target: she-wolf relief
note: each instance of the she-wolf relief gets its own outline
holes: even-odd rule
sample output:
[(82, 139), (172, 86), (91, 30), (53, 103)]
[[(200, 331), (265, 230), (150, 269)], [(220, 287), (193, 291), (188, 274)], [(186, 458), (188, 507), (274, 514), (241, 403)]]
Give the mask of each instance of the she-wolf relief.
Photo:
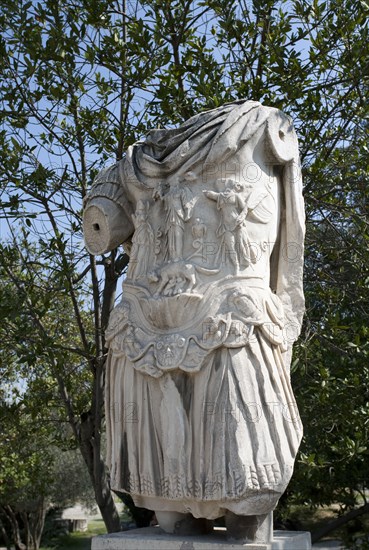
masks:
[[(289, 481), (302, 433), (289, 376), (292, 344), (299, 332), (304, 306), (302, 287), (302, 254), (304, 219), (297, 141), (290, 119), (277, 110), (254, 102), (241, 100), (197, 115), (176, 129), (151, 131), (145, 140), (129, 148), (123, 160), (99, 174), (85, 204), (85, 241), (91, 253), (102, 253), (131, 238), (131, 258), (127, 277), (123, 284), (123, 301), (114, 308), (106, 335), (109, 348), (106, 382), (108, 456), (112, 488), (130, 493), (136, 504), (154, 510), (162, 528), (169, 532), (206, 532), (212, 529), (211, 520), (225, 515), (228, 536), (243, 542), (267, 542), (271, 540), (271, 514)], [(122, 410), (134, 401), (138, 415), (134, 424), (125, 420)], [(285, 251), (291, 241), (298, 252), (292, 262)], [(244, 166), (255, 166), (258, 177), (251, 178)], [(223, 166), (239, 168), (232, 174), (222, 172)], [(103, 228), (96, 235), (96, 226)]]

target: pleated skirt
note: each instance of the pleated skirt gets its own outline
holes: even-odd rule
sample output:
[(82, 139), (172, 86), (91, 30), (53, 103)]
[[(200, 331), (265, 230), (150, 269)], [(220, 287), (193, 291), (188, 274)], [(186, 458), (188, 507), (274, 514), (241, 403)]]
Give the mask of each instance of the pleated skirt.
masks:
[(108, 463), (110, 469), (112, 489), (130, 493), (136, 505), (159, 511), (176, 511), (210, 519), (222, 516), (228, 510), (240, 515), (264, 514), (273, 510), (291, 478), (295, 458), (302, 435), (302, 427), (289, 379), (279, 347), (272, 344), (256, 329), (253, 339), (247, 346), (236, 348), (221, 347), (210, 353), (204, 361), (200, 371), (192, 374), (176, 369), (156, 378), (139, 372), (127, 358), (110, 355), (107, 367), (106, 400)]

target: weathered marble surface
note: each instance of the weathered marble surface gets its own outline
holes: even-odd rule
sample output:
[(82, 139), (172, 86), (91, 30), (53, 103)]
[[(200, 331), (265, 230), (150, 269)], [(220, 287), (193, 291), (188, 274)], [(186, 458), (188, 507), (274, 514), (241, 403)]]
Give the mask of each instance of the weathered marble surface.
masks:
[[(160, 529), (151, 527), (120, 533), (100, 536), (92, 538), (92, 550), (158, 550), (204, 550), (237, 550), (245, 546), (227, 540), (225, 530), (221, 528), (216, 529), (211, 535), (207, 535), (200, 537), (182, 537), (173, 535), (171, 536), (165, 534)], [(264, 544), (247, 544), (247, 550), (311, 550), (311, 542), (310, 533), (304, 532), (276, 531), (272, 542)]]
[(84, 218), (86, 246), (92, 254), (103, 253), (122, 243), (130, 255), (130, 263), (123, 287), (123, 301), (113, 310), (106, 336), (109, 346), (106, 392), (108, 451), (112, 489), (129, 492), (137, 505), (163, 512), (190, 513), (196, 518), (213, 519), (226, 514), (258, 516), (272, 512), (290, 480), (302, 430), (290, 382), (289, 372), (292, 344), (299, 334), (304, 307), (302, 280), (304, 217), (297, 140), (290, 119), (277, 110), (252, 101), (239, 101), (193, 117), (177, 129), (151, 131), (145, 140), (129, 148), (123, 160), (99, 174), (86, 200)]

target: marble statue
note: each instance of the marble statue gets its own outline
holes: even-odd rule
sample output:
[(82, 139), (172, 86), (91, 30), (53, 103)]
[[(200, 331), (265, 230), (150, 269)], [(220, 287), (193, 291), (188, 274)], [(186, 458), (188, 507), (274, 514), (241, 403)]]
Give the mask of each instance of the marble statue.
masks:
[(229, 537), (244, 542), (269, 542), (272, 512), (289, 482), (303, 431), (290, 383), (289, 370), (292, 344), (299, 334), (304, 308), (302, 280), (304, 217), (297, 139), (290, 119), (275, 108), (266, 107), (257, 102), (242, 100), (196, 115), (176, 129), (152, 130), (147, 137), (129, 148), (123, 160), (99, 173), (86, 199), (84, 213), (85, 243), (91, 254), (102, 254), (121, 244), (130, 252), (130, 264), (123, 285), (122, 301), (114, 308), (106, 335), (109, 348), (106, 376), (107, 445), (112, 489), (130, 493), (136, 505), (154, 510), (161, 526), (170, 533), (207, 532), (212, 528), (211, 520), (224, 516)]

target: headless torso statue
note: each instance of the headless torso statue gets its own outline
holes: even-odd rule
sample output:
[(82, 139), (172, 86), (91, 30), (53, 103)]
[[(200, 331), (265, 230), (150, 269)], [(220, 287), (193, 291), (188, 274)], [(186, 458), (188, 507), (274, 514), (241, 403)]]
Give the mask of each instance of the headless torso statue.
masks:
[(155, 510), (160, 525), (168, 532), (184, 533), (208, 532), (212, 520), (225, 515), (228, 535), (243, 542), (267, 542), (272, 538), (271, 514), (290, 479), (302, 429), (290, 383), (289, 370), (292, 343), (298, 337), (303, 311), (302, 276), (304, 217), (296, 135), (289, 119), (279, 111), (251, 101), (239, 101), (195, 116), (175, 130), (154, 130), (142, 141), (129, 148), (124, 159), (99, 174), (85, 202), (84, 224), (86, 245), (92, 254), (101, 254), (125, 242), (131, 255), (121, 303), (113, 310), (106, 337), (109, 347), (106, 382), (108, 457), (112, 489), (130, 493), (136, 505)]

